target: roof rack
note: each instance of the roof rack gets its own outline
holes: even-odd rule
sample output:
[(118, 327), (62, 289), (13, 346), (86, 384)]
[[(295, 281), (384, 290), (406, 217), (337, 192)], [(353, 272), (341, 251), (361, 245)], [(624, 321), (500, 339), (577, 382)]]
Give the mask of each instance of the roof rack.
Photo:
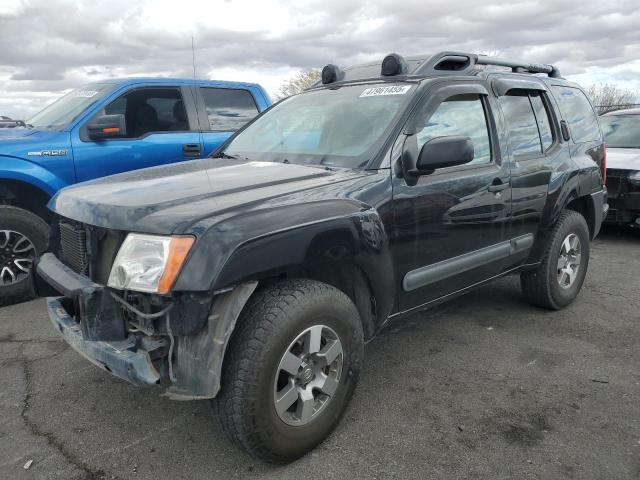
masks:
[[(405, 75), (411, 77), (433, 75), (458, 75), (473, 72), (478, 65), (492, 65), (510, 68), (514, 73), (545, 74), (552, 78), (561, 78), (559, 69), (553, 65), (541, 64), (530, 64), (470, 53), (450, 51), (443, 51), (430, 56), (420, 57), (410, 57), (406, 59), (399, 55), (394, 53), (387, 55), (380, 64), (374, 63), (356, 66), (344, 70), (335, 65), (329, 64), (323, 68), (321, 81), (316, 84), (329, 84), (348, 80), (369, 78), (390, 77)], [(354, 77), (353, 72), (357, 72)]]
[(415, 75), (422, 75), (436, 71), (440, 73), (446, 72), (457, 73), (469, 72), (476, 65), (491, 65), (511, 68), (512, 72), (517, 73), (544, 73), (553, 78), (561, 78), (560, 73), (558, 68), (552, 65), (542, 64), (530, 64), (470, 53), (444, 51), (431, 56), (428, 60), (419, 66), (413, 73)]

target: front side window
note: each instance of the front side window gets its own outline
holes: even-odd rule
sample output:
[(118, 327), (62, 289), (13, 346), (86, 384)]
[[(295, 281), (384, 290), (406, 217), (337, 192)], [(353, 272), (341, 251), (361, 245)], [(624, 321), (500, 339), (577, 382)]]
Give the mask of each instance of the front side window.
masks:
[(262, 115), (245, 129), (234, 137), (222, 153), (260, 161), (279, 161), (288, 163), (309, 164), (354, 168), (366, 165), (378, 152), (415, 91), (415, 86), (408, 84), (385, 85), (381, 86), (357, 85), (318, 89), (287, 98)]
[(50, 130), (60, 130), (65, 128), (85, 111), (112, 91), (115, 85), (108, 83), (92, 83), (84, 86), (70, 92), (35, 115), (26, 121), (28, 125), (34, 128)]
[(249, 121), (259, 113), (255, 102), (250, 92), (246, 90), (202, 87), (200, 90), (204, 101), (209, 123), (209, 129), (215, 131), (234, 131), (245, 125)]
[(417, 133), (418, 150), (431, 139), (444, 136), (469, 136), (473, 142), (474, 150), (474, 158), (470, 164), (485, 164), (491, 162), (491, 153), (489, 132), (483, 103), (480, 95), (458, 95), (450, 97), (440, 104), (437, 109), (425, 123), (424, 127)]
[(618, 148), (632, 148), (636, 149), (640, 148), (640, 115), (624, 115), (608, 115), (600, 117), (600, 123), (603, 128), (607, 147)]
[(582, 91), (576, 88), (560, 86), (553, 86), (554, 95), (558, 102), (560, 110), (564, 119), (568, 123), (573, 141), (579, 143), (600, 140), (600, 135), (597, 118), (589, 101)]
[(125, 116), (125, 122), (127, 129), (126, 138), (139, 138), (145, 135), (156, 132), (187, 131), (189, 127), (185, 106), (179, 88), (142, 88), (130, 91), (114, 100), (94, 116), (94, 119), (101, 115), (121, 114)]

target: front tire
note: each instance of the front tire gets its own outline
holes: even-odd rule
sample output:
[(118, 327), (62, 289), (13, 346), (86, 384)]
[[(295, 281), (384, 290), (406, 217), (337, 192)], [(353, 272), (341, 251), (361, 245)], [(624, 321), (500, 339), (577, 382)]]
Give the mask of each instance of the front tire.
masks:
[(49, 228), (45, 221), (33, 213), (17, 207), (1, 205), (0, 210), (0, 305), (8, 305), (27, 300), (33, 297), (33, 293), (30, 279), (32, 263), (35, 258), (46, 250), (48, 242)]
[(535, 271), (521, 273), (521, 286), (525, 298), (534, 305), (553, 310), (558, 310), (572, 303), (578, 294), (584, 281), (588, 267), (590, 251), (590, 236), (587, 224), (583, 216), (575, 211), (566, 210), (561, 213), (556, 225), (547, 240), (544, 251), (542, 261)]
[(223, 369), (221, 393), (212, 402), (215, 412), (224, 431), (234, 443), (242, 447), (255, 457), (273, 463), (285, 463), (300, 457), (323, 441), (340, 421), (356, 386), (364, 354), (363, 329), (356, 307), (344, 293), (329, 285), (309, 280), (287, 280), (265, 288), (255, 294), (244, 309), (229, 345)]

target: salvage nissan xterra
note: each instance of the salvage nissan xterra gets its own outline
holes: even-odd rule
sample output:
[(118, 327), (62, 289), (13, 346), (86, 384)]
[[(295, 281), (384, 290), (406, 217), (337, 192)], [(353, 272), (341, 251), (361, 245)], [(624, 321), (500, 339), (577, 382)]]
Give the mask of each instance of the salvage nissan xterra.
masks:
[(603, 180), (605, 149), (597, 118), (581, 88), (562, 79), (556, 67), (507, 61), (468, 53), (444, 52), (434, 55), (406, 59), (393, 53), (380, 62), (346, 69), (326, 65), (320, 83), (301, 94), (287, 98), (253, 120), (205, 160), (162, 166), (108, 177), (63, 189), (49, 204), (55, 215), (49, 252), (39, 258), (34, 288), (47, 297), (51, 322), (73, 348), (110, 373), (138, 385), (163, 385), (174, 399), (211, 399), (220, 423), (231, 439), (255, 456), (271, 462), (287, 462), (304, 454), (324, 439), (341, 419), (364, 365), (363, 347), (387, 322), (451, 298), (503, 275), (518, 273), (526, 300), (552, 311), (567, 306), (577, 297), (589, 266), (590, 240), (597, 235), (608, 207)]

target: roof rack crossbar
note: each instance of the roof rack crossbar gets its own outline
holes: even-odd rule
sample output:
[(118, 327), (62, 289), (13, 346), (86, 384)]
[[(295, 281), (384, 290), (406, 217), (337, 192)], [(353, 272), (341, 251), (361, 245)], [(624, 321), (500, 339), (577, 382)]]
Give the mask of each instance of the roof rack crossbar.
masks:
[(511, 68), (513, 72), (520, 73), (543, 73), (553, 78), (560, 78), (560, 73), (558, 68), (552, 65), (542, 64), (529, 64), (511, 61), (498, 58), (479, 55), (476, 60), (476, 64), (481, 65), (491, 65)]

